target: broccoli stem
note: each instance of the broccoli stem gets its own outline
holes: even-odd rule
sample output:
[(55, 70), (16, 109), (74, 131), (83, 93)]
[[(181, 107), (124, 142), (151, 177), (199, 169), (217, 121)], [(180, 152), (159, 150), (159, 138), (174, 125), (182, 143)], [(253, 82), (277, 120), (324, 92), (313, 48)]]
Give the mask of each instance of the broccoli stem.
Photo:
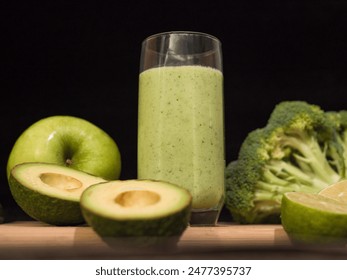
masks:
[(307, 174), (297, 167), (289, 163), (282, 160), (272, 160), (269, 164), (264, 167), (262, 180), (257, 181), (257, 188), (256, 199), (273, 199), (279, 195), (280, 196), (287, 192), (296, 191), (301, 191), (305, 192), (316, 193), (327, 186), (327, 183), (314, 176), (313, 174), (307, 173)]
[(345, 163), (345, 168), (344, 172), (346, 172), (343, 174), (347, 175), (347, 133), (345, 130), (344, 132), (340, 134), (337, 138), (337, 139), (342, 146), (346, 148), (343, 149), (343, 156)]
[(277, 194), (267, 191), (259, 189), (257, 189), (254, 194), (254, 201), (275, 201), (279, 203), (280, 203), (282, 198), (282, 194)]
[(288, 183), (289, 179), (305, 183), (312, 183), (312, 179), (308, 174), (304, 173), (298, 168), (282, 160), (277, 160), (275, 161), (271, 161), (270, 165), (268, 167), (270, 170), (274, 172), (276, 176), (284, 177), (283, 181), (284, 183)]
[(285, 186), (278, 185), (274, 184), (271, 184), (267, 182), (259, 181), (256, 186), (260, 189), (258, 190), (263, 190), (269, 192), (273, 194), (281, 194), (281, 195), (287, 192), (291, 192), (296, 191), (311, 193), (317, 193), (322, 189), (328, 185), (320, 186), (314, 185), (310, 185), (299, 183), (290, 183)]
[(264, 172), (264, 178), (266, 182), (282, 185), (287, 185), (294, 182), (299, 185), (316, 186), (319, 190), (327, 186), (327, 183), (318, 178), (310, 172), (304, 172), (299, 168), (287, 162), (279, 160), (273, 160), (267, 167), (269, 170), (269, 172)]
[[(297, 160), (304, 160), (305, 164), (309, 164), (312, 169), (313, 173), (319, 178), (327, 184), (331, 184), (337, 182), (340, 178), (340, 177), (329, 164), (326, 158), (326, 154), (322, 150), (314, 136), (299, 134), (292, 136), (287, 135), (283, 136), (282, 143), (283, 146), (288, 146), (300, 152), (303, 158), (296, 157)], [(301, 135), (298, 138), (297, 135)]]

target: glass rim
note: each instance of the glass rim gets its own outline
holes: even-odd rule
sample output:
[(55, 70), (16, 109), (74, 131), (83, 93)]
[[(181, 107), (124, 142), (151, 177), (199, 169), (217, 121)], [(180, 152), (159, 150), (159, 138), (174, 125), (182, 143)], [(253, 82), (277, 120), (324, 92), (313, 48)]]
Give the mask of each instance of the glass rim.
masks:
[(212, 40), (217, 42), (220, 46), (221, 45), (221, 41), (215, 36), (208, 33), (201, 32), (197, 31), (165, 31), (167, 32), (162, 32), (153, 34), (145, 38), (142, 42), (143, 43), (144, 43), (151, 40), (156, 38), (165, 36), (170, 35), (194, 35), (208, 38)]

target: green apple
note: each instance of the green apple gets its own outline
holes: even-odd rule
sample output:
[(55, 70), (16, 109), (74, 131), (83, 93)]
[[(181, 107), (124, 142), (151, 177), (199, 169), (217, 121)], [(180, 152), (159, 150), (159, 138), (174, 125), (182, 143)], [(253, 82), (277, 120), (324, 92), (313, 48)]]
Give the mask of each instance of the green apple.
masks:
[(121, 170), (121, 156), (117, 144), (105, 131), (88, 121), (74, 116), (51, 116), (40, 120), (28, 127), (19, 137), (15, 143), (10, 153), (7, 165), (7, 178), (9, 178), (11, 169), (16, 165), (27, 162), (32, 162), (51, 163), (70, 167), (77, 170), (83, 171), (92, 175), (100, 177), (106, 180), (113, 180), (119, 178)]

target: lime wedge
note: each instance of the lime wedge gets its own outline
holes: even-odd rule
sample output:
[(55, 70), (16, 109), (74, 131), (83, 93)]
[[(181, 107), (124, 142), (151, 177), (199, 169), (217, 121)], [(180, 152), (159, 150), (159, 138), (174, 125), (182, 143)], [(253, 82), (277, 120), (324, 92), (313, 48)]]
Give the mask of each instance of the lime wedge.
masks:
[(345, 242), (347, 239), (347, 203), (343, 203), (334, 199), (317, 194), (313, 194), (297, 192), (290, 192), (283, 195), (281, 210), (281, 219), (283, 227), (289, 236), (295, 241), (299, 241), (311, 243), (318, 243)]
[(327, 187), (319, 192), (320, 195), (334, 199), (347, 204), (347, 180), (343, 180), (343, 181), (338, 182)]

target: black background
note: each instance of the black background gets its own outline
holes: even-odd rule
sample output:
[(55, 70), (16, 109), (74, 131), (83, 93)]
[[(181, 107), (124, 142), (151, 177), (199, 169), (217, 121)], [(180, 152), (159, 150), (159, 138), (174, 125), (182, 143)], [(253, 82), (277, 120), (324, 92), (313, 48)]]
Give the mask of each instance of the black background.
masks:
[(5, 207), (8, 220), (26, 218), (13, 201), (9, 191), (6, 176), (6, 163), (14, 142), (27, 127), (41, 118), (54, 115), (71, 115), (85, 118), (102, 128), (115, 139), (121, 151), (123, 168), (121, 179), (136, 178), (137, 112), (138, 75), (141, 43), (147, 36), (160, 32), (176, 30), (189, 30), (209, 33), (219, 38), (222, 42), (224, 65), (226, 152), (227, 163), (236, 158), (241, 143), (249, 131), (264, 125), (275, 104), (284, 100), (304, 100), (319, 105), (326, 110), (347, 109), (347, 78), (346, 74), (347, 28), (347, 5), (345, 1), (249, 1), (245, 0), (213, 1), (118, 1), (3, 1), (0, 11), (1, 33), (1, 98), (0, 119), (1, 137), (0, 160), (1, 164), (0, 201)]

